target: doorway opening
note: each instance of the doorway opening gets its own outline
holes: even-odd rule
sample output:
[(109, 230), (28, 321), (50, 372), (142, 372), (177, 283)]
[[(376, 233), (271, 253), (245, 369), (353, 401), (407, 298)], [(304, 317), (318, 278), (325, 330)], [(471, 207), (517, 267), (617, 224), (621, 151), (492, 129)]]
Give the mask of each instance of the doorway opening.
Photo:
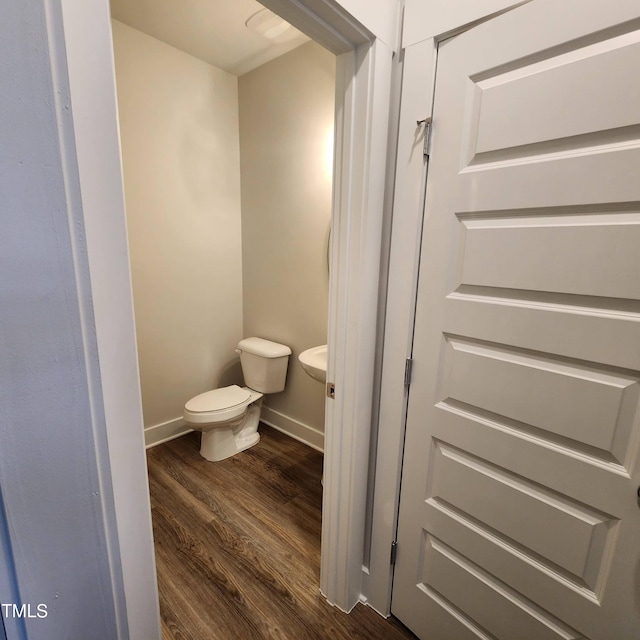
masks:
[[(375, 347), (377, 334), (381, 243), (385, 206), (385, 188), (392, 61), (397, 35), (397, 9), (392, 1), (381, 7), (357, 6), (350, 12), (337, 5), (328, 6), (321, 0), (266, 0), (262, 2), (337, 55), (335, 186), (334, 192), (329, 310), (327, 378), (335, 384), (335, 398), (326, 404), (326, 426), (320, 590), (329, 602), (348, 612), (359, 601), (363, 582), (362, 566)], [(115, 104), (110, 19), (103, 6), (65, 1), (62, 10), (71, 99), (73, 103), (73, 129), (86, 231), (96, 337), (113, 494), (110, 526), (117, 527), (118, 548), (114, 552), (122, 578), (114, 587), (118, 598), (137, 600), (143, 593), (144, 606), (122, 611), (123, 622), (134, 632), (147, 637), (153, 599), (148, 596), (154, 580), (148, 516), (148, 495), (142, 467), (142, 434), (131, 426), (141, 422), (134, 334)]]
[[(166, 555), (167, 545), (176, 542), (177, 553), (188, 552), (167, 534), (163, 512), (178, 511), (171, 523), (185, 532), (197, 519), (194, 510), (211, 508), (208, 518), (225, 511), (219, 500), (213, 505), (181, 475), (202, 461), (183, 452), (183, 470), (174, 470), (173, 486), (167, 488), (156, 464), (181, 445), (163, 445), (192, 431), (181, 417), (186, 401), (200, 394), (246, 385), (236, 350), (242, 339), (253, 335), (291, 348), (284, 392), (264, 395), (259, 428), (267, 440), (236, 458), (198, 465), (198, 473), (211, 479), (210, 493), (224, 490), (224, 471), (237, 472), (242, 465), (265, 465), (262, 484), (273, 485), (266, 493), (253, 483), (254, 498), (270, 511), (279, 509), (271, 501), (294, 470), (274, 457), (287, 446), (265, 424), (322, 452), (324, 439), (324, 384), (304, 371), (297, 357), (307, 349), (327, 344), (329, 284), (328, 246), (331, 220), (336, 67), (336, 57), (253, 0), (246, 0), (230, 9), (225, 2), (200, 7), (203, 12), (185, 25), (166, 7), (150, 10), (141, 2), (112, 2), (112, 26), (125, 194), (146, 446), (164, 448), (149, 454), (152, 509), (163, 624), (170, 624), (177, 600), (168, 596), (174, 586), (175, 554)], [(295, 518), (281, 521), (283, 537), (301, 545)], [(321, 512), (320, 472), (307, 509)], [(283, 459), (308, 460), (299, 448)], [(253, 32), (253, 24), (263, 25), (269, 19), (267, 34)], [(281, 508), (297, 499), (287, 494)], [(191, 444), (199, 435), (186, 436)], [(316, 545), (319, 553), (319, 524)]]

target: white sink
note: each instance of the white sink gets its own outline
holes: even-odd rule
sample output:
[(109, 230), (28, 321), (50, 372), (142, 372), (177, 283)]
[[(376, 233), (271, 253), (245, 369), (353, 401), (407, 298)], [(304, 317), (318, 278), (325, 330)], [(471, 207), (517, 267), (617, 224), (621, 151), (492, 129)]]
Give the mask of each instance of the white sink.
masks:
[(322, 383), (326, 382), (327, 360), (327, 345), (323, 345), (308, 349), (301, 353), (298, 358), (305, 372), (314, 379)]

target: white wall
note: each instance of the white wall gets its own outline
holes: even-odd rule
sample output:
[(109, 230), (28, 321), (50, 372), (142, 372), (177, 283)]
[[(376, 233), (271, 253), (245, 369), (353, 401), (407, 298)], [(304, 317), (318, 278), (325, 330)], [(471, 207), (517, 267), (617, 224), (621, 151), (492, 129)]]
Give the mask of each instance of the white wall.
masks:
[(338, 4), (342, 6), (346, 11), (361, 22), (363, 26), (370, 30), (375, 35), (392, 48), (396, 47), (396, 37), (398, 26), (398, 22), (400, 15), (400, 0), (376, 0), (376, 2), (371, 2), (371, 0), (339, 0)]
[(429, 38), (440, 37), (460, 30), (463, 26), (486, 20), (490, 16), (504, 11), (527, 0), (405, 0), (405, 5), (402, 40), (402, 47), (406, 48)]
[[(13, 564), (0, 570), (0, 603), (47, 604), (48, 617), (6, 621), (9, 638), (44, 640), (55, 638), (82, 638), (109, 639), (118, 637), (118, 623), (126, 625), (126, 613), (121, 607), (122, 579), (107, 442), (85, 231), (85, 213), (82, 206), (60, 10), (37, 1), (5, 4), (0, 25), (0, 85), (3, 89), (0, 110), (0, 218), (2, 222), (0, 241), (0, 524), (4, 554)], [(153, 628), (152, 611), (147, 610), (148, 628)], [(139, 572), (146, 573), (145, 555)], [(146, 534), (144, 517), (139, 533)], [(9, 591), (14, 580), (18, 583), (13, 593)]]
[[(302, 350), (327, 343), (328, 281), (327, 243), (331, 216), (336, 57), (312, 41), (239, 78), (240, 134), (241, 139), (244, 332), (246, 336), (255, 335), (286, 344), (293, 349), (285, 392), (267, 397), (266, 405), (279, 414), (266, 410), (265, 420), (288, 430), (297, 428), (287, 417), (317, 432), (324, 432), (324, 386), (304, 373), (296, 357)], [(301, 438), (306, 431), (299, 425)]]
[(144, 418), (146, 429), (181, 418), (184, 402), (195, 395), (220, 385), (241, 382), (235, 349), (242, 336), (242, 283), (240, 181), (237, 78), (114, 20), (113, 25), (117, 86), (125, 189)]

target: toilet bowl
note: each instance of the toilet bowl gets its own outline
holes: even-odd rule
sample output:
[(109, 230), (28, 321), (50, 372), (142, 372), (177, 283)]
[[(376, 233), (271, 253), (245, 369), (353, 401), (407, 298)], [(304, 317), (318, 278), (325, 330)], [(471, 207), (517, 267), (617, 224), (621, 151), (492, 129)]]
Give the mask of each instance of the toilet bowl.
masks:
[(197, 395), (185, 404), (183, 415), (185, 423), (192, 428), (202, 432), (200, 454), (209, 461), (218, 462), (258, 444), (260, 438), (258, 427), (264, 393), (276, 393), (284, 389), (288, 361), (291, 351), (289, 347), (256, 337), (243, 340), (237, 345), (246, 386), (233, 385), (216, 389)]
[(220, 461), (254, 445), (260, 440), (258, 427), (263, 395), (246, 387), (232, 385), (200, 394), (187, 402), (184, 409), (184, 420), (191, 427), (202, 432), (200, 454), (209, 461)]

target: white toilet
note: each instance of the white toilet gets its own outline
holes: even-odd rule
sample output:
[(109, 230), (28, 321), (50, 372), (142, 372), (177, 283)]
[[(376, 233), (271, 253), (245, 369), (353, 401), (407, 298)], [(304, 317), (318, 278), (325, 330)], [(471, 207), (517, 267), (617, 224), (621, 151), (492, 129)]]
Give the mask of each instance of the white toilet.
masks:
[(209, 461), (221, 461), (256, 444), (260, 439), (258, 427), (263, 395), (283, 391), (291, 348), (284, 345), (252, 336), (239, 342), (238, 347), (246, 388), (233, 385), (206, 392), (193, 398), (186, 403), (183, 416), (185, 422), (189, 427), (202, 432), (200, 454)]

